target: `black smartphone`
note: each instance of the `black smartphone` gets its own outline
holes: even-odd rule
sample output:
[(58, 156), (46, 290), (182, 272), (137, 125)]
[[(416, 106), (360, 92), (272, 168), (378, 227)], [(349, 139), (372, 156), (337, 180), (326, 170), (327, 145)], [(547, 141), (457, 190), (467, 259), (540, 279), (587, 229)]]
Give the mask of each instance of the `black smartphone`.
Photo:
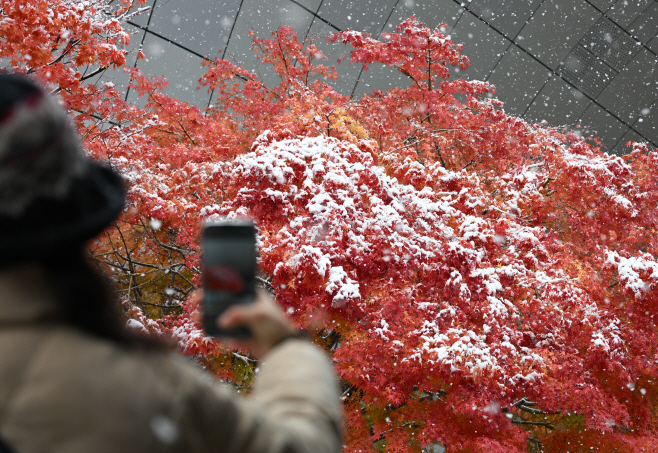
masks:
[(247, 338), (252, 335), (247, 326), (229, 329), (222, 329), (217, 326), (217, 318), (229, 307), (235, 304), (249, 304), (254, 302), (256, 295), (256, 231), (253, 222), (246, 220), (238, 221), (221, 221), (204, 224), (202, 236), (203, 296), (203, 323), (206, 334), (215, 337)]

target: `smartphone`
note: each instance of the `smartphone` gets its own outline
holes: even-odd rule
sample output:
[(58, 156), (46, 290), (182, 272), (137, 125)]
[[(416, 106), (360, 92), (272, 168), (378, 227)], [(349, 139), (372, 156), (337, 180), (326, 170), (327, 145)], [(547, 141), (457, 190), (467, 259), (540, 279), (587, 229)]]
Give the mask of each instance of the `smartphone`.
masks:
[(217, 337), (247, 338), (252, 335), (247, 326), (229, 329), (222, 329), (217, 326), (217, 318), (229, 307), (236, 304), (249, 304), (255, 302), (256, 292), (256, 231), (253, 222), (246, 220), (238, 221), (221, 221), (204, 224), (202, 236), (203, 298), (202, 304), (204, 329), (207, 335)]

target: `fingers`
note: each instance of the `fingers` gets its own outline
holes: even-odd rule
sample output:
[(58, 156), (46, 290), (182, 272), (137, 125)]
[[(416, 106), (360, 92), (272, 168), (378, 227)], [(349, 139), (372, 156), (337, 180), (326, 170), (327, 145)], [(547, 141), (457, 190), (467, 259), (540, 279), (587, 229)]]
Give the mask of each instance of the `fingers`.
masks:
[(203, 297), (203, 291), (202, 289), (198, 289), (191, 294), (189, 298), (190, 302), (194, 305), (198, 305), (197, 306), (201, 305)]
[(217, 320), (217, 324), (220, 328), (225, 329), (241, 326), (247, 324), (250, 318), (248, 311), (248, 309), (246, 310), (241, 306), (235, 306), (226, 310)]
[(249, 326), (260, 321), (266, 314), (267, 306), (275, 303), (269, 294), (259, 289), (257, 292), (255, 301), (251, 304), (239, 305), (230, 306), (217, 320), (218, 326), (222, 328), (231, 328), (243, 325)]
[(191, 294), (188, 300), (189, 300), (191, 306), (197, 308), (194, 312), (191, 317), (195, 322), (202, 323), (203, 317), (202, 303), (203, 297), (203, 290), (200, 289)]

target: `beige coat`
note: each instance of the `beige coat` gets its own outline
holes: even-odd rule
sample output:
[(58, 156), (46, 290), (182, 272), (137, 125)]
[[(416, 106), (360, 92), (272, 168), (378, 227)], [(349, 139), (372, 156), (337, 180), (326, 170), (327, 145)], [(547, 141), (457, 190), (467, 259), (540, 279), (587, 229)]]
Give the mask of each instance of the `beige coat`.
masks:
[(300, 340), (290, 340), (271, 351), (260, 368), (254, 393), (250, 398), (240, 397), (184, 359), (161, 353), (129, 352), (107, 341), (96, 339), (65, 326), (47, 321), (53, 312), (53, 304), (42, 276), (34, 267), (0, 272), (0, 433), (19, 453), (132, 452), (255, 452), (336, 452), (340, 450), (340, 408), (337, 382), (330, 361), (317, 347)]

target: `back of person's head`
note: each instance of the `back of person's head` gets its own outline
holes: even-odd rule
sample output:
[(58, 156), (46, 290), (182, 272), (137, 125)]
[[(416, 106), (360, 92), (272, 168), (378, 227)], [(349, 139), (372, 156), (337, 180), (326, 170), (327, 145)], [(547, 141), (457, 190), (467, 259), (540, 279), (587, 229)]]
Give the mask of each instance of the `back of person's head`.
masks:
[(88, 159), (84, 154), (66, 113), (41, 87), (26, 77), (13, 74), (0, 74), (0, 266), (11, 266), (20, 262), (49, 259), (69, 250), (80, 248), (118, 216), (123, 207), (125, 195), (121, 178), (111, 170)]
[(137, 339), (126, 330), (120, 320), (114, 288), (90, 261), (85, 248), (86, 243), (111, 223), (124, 208), (125, 190), (121, 177), (110, 169), (86, 157), (65, 111), (38, 84), (26, 77), (7, 73), (0, 73), (0, 272), (18, 272), (26, 267), (39, 269), (52, 288), (53, 302), (57, 306), (58, 319), (89, 334), (127, 345), (152, 343), (148, 340)]

